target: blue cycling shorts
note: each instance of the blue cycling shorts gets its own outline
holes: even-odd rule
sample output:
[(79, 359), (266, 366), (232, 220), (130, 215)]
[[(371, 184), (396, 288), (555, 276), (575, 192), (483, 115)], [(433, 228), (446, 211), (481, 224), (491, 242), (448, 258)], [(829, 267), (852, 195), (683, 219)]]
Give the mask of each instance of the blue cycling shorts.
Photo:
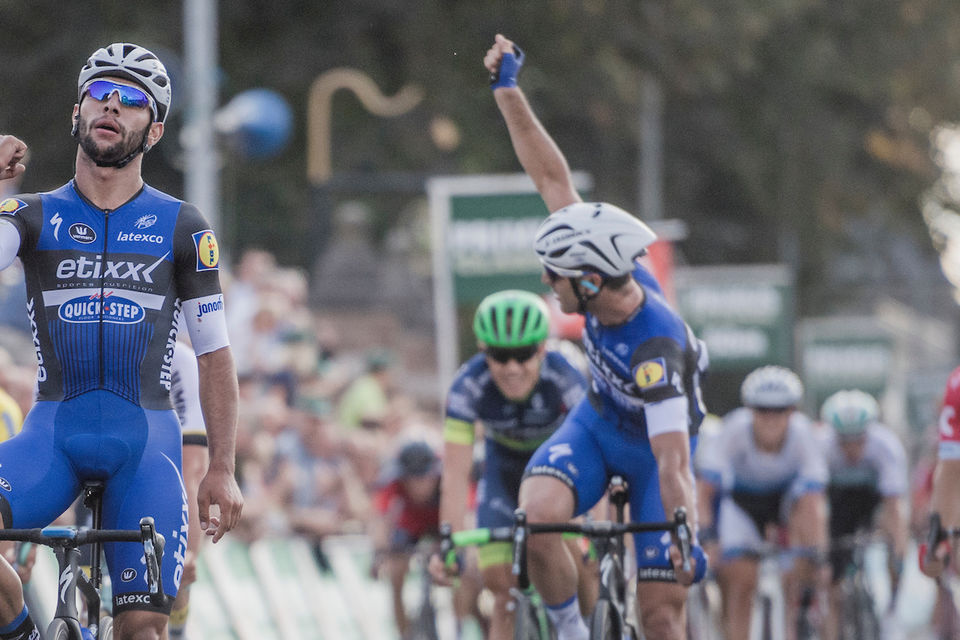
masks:
[(514, 512), (518, 505), (519, 489), (525, 468), (531, 452), (519, 452), (511, 450), (487, 438), (485, 445), (485, 452), (483, 474), (478, 485), (477, 506), (477, 527), (490, 527), (511, 526), (514, 521)]
[[(526, 468), (526, 475), (549, 475), (565, 482), (574, 494), (576, 516), (585, 513), (603, 497), (611, 475), (622, 475), (628, 484), (631, 521), (667, 521), (662, 505), (656, 461), (647, 436), (638, 430), (605, 420), (598, 414), (588, 399), (584, 399), (567, 416), (560, 428), (536, 450)], [(634, 534), (639, 581), (673, 581), (673, 571), (668, 552), (671, 542), (670, 532), (665, 531)], [(691, 457), (696, 445), (696, 437), (690, 437)]]
[(137, 543), (110, 543), (103, 546), (112, 582), (115, 613), (131, 609), (169, 612), (182, 575), (187, 536), (187, 501), (181, 473), (181, 431), (174, 411), (146, 410), (108, 391), (96, 390), (62, 402), (40, 401), (27, 415), (21, 433), (0, 445), (0, 495), (7, 501), (10, 511), (3, 514), (5, 528), (30, 528), (47, 526), (69, 508), (80, 493), (84, 480), (102, 480), (106, 484), (103, 496), (103, 528), (139, 530), (140, 517), (153, 516), (158, 530), (166, 538), (162, 570), (163, 588), (169, 597), (167, 607), (153, 607), (148, 599), (142, 546)]

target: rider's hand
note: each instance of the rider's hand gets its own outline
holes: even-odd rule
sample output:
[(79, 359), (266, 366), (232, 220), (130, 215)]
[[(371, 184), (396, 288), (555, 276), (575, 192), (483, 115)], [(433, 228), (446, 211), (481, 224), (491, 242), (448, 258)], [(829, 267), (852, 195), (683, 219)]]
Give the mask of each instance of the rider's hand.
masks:
[(949, 540), (945, 539), (938, 544), (931, 559), (929, 552), (928, 543), (924, 542), (919, 545), (918, 552), (918, 560), (920, 571), (929, 577), (936, 579), (940, 577), (950, 561), (951, 547)]
[[(238, 485), (232, 472), (211, 467), (200, 483), (198, 490), (198, 499), (200, 527), (208, 535), (212, 535), (212, 543), (218, 542), (226, 532), (234, 528), (239, 522), (243, 504), (243, 499)], [(219, 519), (210, 514), (210, 506), (216, 504), (220, 512)]]
[(12, 135), (0, 135), (0, 180), (10, 179), (20, 175), (25, 171), (25, 167), (21, 162), (25, 155), (27, 150), (26, 144)]
[(689, 586), (702, 580), (706, 573), (708, 565), (708, 558), (703, 549), (699, 544), (691, 544), (690, 567), (691, 571), (682, 571), (682, 558), (680, 550), (676, 544), (672, 544), (669, 551), (671, 560), (673, 565), (677, 582), (682, 586)]
[(436, 583), (442, 586), (453, 586), (456, 579), (460, 574), (462, 564), (459, 559), (452, 566), (448, 566), (444, 561), (439, 554), (436, 553), (431, 555), (428, 565), (428, 570), (431, 576)]
[(484, 58), (484, 65), (490, 73), (492, 89), (517, 87), (517, 75), (524, 61), (524, 54), (516, 45), (501, 34), (497, 34), (494, 43), (488, 51)]

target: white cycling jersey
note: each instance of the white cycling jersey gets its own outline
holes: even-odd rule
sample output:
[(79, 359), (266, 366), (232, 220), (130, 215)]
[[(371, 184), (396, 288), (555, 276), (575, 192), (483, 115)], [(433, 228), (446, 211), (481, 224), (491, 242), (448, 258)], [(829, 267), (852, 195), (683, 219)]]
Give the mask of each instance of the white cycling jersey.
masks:
[(840, 487), (862, 487), (874, 489), (883, 497), (906, 495), (908, 487), (906, 452), (899, 438), (891, 429), (879, 423), (875, 423), (868, 426), (862, 458), (855, 462), (850, 461), (844, 454), (833, 428), (825, 427), (821, 436), (830, 474), (830, 485)]
[(700, 475), (724, 493), (743, 491), (751, 493), (764, 493), (788, 489), (799, 494), (809, 487), (823, 487), (827, 481), (827, 469), (823, 454), (814, 437), (812, 423), (806, 415), (797, 411), (791, 415), (786, 438), (780, 451), (775, 453), (762, 451), (757, 448), (752, 432), (752, 412), (746, 408), (739, 408), (726, 415), (717, 433), (706, 442), (698, 458)]
[(811, 419), (799, 412), (794, 412), (789, 419), (787, 434), (779, 452), (769, 452), (758, 449), (753, 434), (752, 410), (740, 408), (725, 416), (719, 429), (704, 442), (698, 458), (700, 477), (716, 487), (720, 495), (716, 524), (718, 539), (722, 554), (726, 558), (744, 554), (761, 553), (764, 547), (764, 530), (768, 523), (785, 524), (791, 508), (798, 497), (807, 492), (824, 490), (828, 477), (826, 461), (821, 447), (814, 434)]

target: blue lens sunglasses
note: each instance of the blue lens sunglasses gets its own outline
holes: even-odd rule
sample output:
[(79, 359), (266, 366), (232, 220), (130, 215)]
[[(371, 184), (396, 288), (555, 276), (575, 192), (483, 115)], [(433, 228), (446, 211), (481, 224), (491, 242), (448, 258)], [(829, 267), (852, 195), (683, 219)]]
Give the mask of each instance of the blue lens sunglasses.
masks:
[(153, 99), (145, 92), (139, 88), (133, 86), (121, 84), (106, 79), (95, 79), (87, 85), (85, 92), (94, 99), (101, 102), (108, 100), (113, 93), (117, 93), (120, 103), (129, 107), (143, 108), (150, 107), (155, 120), (158, 116), (157, 109)]

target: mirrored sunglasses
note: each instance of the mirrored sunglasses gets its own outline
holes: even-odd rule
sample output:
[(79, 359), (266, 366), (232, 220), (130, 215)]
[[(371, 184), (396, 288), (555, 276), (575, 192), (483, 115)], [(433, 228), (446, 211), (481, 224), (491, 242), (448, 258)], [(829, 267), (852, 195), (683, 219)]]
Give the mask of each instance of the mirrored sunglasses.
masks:
[(103, 79), (97, 79), (88, 84), (85, 91), (89, 96), (100, 102), (108, 100), (113, 93), (117, 93), (120, 103), (127, 107), (145, 108), (150, 107), (155, 119), (158, 114), (153, 100), (146, 92), (134, 86), (126, 85)]
[(540, 345), (529, 345), (529, 346), (509, 348), (493, 347), (486, 347), (485, 354), (500, 364), (506, 364), (511, 360), (515, 360), (519, 363), (524, 363), (531, 359), (538, 351)]

